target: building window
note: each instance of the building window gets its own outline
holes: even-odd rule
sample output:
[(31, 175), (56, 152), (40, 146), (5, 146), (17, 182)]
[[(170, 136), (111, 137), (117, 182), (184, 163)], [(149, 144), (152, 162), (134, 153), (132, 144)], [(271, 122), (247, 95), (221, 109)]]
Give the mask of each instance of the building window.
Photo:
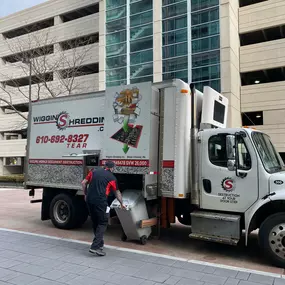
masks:
[(203, 38), (219, 34), (219, 21), (214, 21), (216, 22), (213, 22), (196, 26), (192, 27), (192, 39), (194, 40), (199, 38)]
[(4, 161), (3, 161), (4, 166), (21, 166), (22, 164), (22, 159), (18, 157), (4, 157)]
[(210, 9), (200, 12), (194, 12), (191, 17), (192, 25), (193, 26), (205, 23), (214, 21), (219, 20), (219, 7), (215, 7), (215, 8)]
[(283, 39), (285, 34), (285, 25), (279, 25), (281, 26), (277, 26), (251, 32), (242, 34), (240, 36), (240, 42), (241, 46), (256, 44), (264, 42), (273, 41), (281, 39)]
[(258, 111), (256, 112), (246, 112), (242, 113), (242, 125), (245, 126), (263, 125), (263, 111)]
[(208, 8), (210, 8), (214, 6), (218, 6), (219, 4), (219, 0), (192, 0), (191, 3), (192, 1), (191, 9), (192, 7), (192, 12), (200, 10), (204, 10)]
[(270, 83), (274, 82), (283, 81), (285, 80), (285, 71), (284, 73), (285, 66), (281, 67), (275, 68), (270, 69), (260, 70), (249, 72), (241, 73), (241, 78), (242, 86), (248, 85), (252, 85), (266, 83)]
[(62, 42), (59, 43), (60, 45), (63, 50), (68, 50), (76, 48), (93, 44), (99, 42), (99, 33), (94, 33), (96, 34), (93, 34), (77, 38), (69, 40)]
[(3, 35), (6, 39), (10, 39), (21, 36), (27, 34), (35, 32), (41, 30), (54, 26), (54, 18), (50, 18), (39, 22), (28, 25), (17, 29), (6, 32), (3, 33)]
[(220, 78), (220, 64), (216, 65), (208, 66), (205, 67), (197, 68), (192, 69), (193, 75), (192, 73), (192, 78), (193, 82), (206, 81), (207, 81), (215, 79)]
[(150, 50), (146, 50), (137, 52), (135, 53), (131, 53), (130, 58), (130, 64), (133, 65), (134, 65), (146, 62), (152, 62), (153, 60), (153, 51), (151, 48)]
[[(163, 79), (173, 79), (174, 76), (187, 82), (191, 81), (202, 90), (206, 83), (216, 90), (220, 92), (220, 63), (219, 8), (219, 0), (191, 0), (191, 27), (188, 26), (189, 16), (187, 1), (179, 0), (163, 0), (162, 3), (162, 29), (163, 33), (162, 38), (163, 48)], [(191, 38), (192, 59), (189, 61), (189, 39)], [(192, 78), (190, 78), (189, 68), (192, 63)], [(191, 37), (189, 34), (191, 31)]]
[(71, 78), (88, 75), (93, 74), (95, 74), (99, 72), (99, 65), (98, 63), (94, 63), (94, 64), (87, 65), (83, 65), (79, 67), (75, 68), (67, 69), (59, 71), (63, 79)]
[(17, 140), (21, 138), (22, 137), (17, 134), (13, 134), (5, 133), (4, 136), (4, 140)]
[(67, 22), (71, 21), (84, 17), (97, 13), (99, 13), (99, 3), (96, 3), (96, 4), (79, 9), (69, 12), (65, 14), (61, 15), (61, 18), (63, 22)]
[(165, 46), (182, 42), (187, 42), (188, 39), (187, 28), (183, 28), (185, 29), (176, 30), (176, 31), (167, 32), (163, 34), (163, 45)]
[(106, 0), (106, 72), (106, 86), (114, 86), (123, 84), (127, 82), (127, 17), (126, 19), (127, 13), (127, 0)]
[(129, 72), (130, 76), (130, 83), (134, 84), (141, 82), (153, 81), (153, 14), (153, 0), (142, 0), (138, 1), (131, 1), (130, 8), (130, 56), (129, 54), (130, 60)]
[(188, 17), (187, 12), (187, 1), (163, 0), (162, 15), (163, 19), (162, 25), (162, 29), (163, 33), (162, 38), (163, 48), (162, 46), (163, 64), (163, 80), (178, 78), (188, 83), (188, 34), (187, 21)]
[(203, 86), (209, 86), (219, 92), (221, 88), (220, 79), (220, 51), (219, 8), (219, 0), (192, 0), (191, 10), (192, 32), (192, 82), (195, 83), (197, 90), (203, 91)]
[(130, 17), (130, 26), (132, 27), (142, 25), (149, 23), (151, 23), (153, 20), (153, 10), (149, 11), (138, 14), (131, 16)]
[(242, 7), (255, 4), (266, 1), (269, 1), (267, 0), (239, 0), (240, 7)]

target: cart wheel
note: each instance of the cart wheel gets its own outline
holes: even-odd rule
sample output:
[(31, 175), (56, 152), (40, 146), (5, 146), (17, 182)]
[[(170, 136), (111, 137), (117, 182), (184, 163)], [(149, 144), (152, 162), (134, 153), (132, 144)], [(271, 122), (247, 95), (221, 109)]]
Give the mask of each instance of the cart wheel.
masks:
[(124, 242), (128, 241), (127, 240), (127, 236), (123, 233), (121, 237), (121, 240)]
[(147, 243), (147, 238), (148, 240), (147, 235), (146, 237), (145, 235), (141, 237), (140, 240), (141, 244), (144, 245)]

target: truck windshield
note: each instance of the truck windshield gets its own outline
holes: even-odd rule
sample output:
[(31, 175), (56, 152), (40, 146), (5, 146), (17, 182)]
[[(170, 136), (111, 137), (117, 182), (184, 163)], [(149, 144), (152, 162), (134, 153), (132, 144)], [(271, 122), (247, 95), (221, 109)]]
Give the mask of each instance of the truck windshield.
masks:
[(267, 172), (272, 173), (277, 172), (282, 170), (283, 166), (280, 161), (279, 159), (279, 155), (276, 151), (268, 135), (262, 133), (254, 132), (252, 135), (253, 141), (257, 149), (258, 153)]

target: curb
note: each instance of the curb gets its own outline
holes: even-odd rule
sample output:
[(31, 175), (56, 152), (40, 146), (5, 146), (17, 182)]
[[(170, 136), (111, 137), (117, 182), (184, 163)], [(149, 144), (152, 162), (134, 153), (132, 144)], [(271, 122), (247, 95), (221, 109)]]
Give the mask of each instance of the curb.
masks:
[[(262, 271), (248, 269), (240, 267), (230, 266), (225, 265), (216, 263), (205, 262), (197, 260), (181, 258), (167, 255), (160, 254), (139, 250), (131, 249), (120, 247), (106, 245), (105, 248), (121, 251), (139, 254), (150, 256), (159, 257), (173, 260), (178, 261), (182, 261), (191, 263), (219, 268), (242, 272), (261, 275), (266, 276), (285, 279), (285, 275), (281, 274), (273, 273)], [(0, 228), (0, 231), (12, 232), (19, 233), (27, 235), (41, 237), (50, 239), (76, 243), (90, 245), (90, 244), (91, 243), (78, 240), (62, 238), (47, 235), (32, 233), (21, 231), (3, 228)]]

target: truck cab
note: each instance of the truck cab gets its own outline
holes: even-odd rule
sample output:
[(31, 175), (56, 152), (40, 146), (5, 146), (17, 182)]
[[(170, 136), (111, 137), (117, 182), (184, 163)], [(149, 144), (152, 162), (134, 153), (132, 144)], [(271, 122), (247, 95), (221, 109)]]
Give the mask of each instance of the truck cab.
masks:
[(259, 240), (261, 246), (271, 260), (279, 266), (284, 266), (285, 254), (285, 215), (284, 211), (285, 191), (285, 172), (283, 161), (270, 140), (269, 136), (257, 130), (248, 128), (225, 128), (223, 129), (209, 129), (200, 131), (198, 135), (199, 161), (199, 187), (200, 191), (199, 210), (191, 212), (192, 222), (192, 232), (189, 237), (235, 245), (240, 241), (242, 230), (245, 230), (245, 242), (247, 245), (248, 234), (259, 227)]

